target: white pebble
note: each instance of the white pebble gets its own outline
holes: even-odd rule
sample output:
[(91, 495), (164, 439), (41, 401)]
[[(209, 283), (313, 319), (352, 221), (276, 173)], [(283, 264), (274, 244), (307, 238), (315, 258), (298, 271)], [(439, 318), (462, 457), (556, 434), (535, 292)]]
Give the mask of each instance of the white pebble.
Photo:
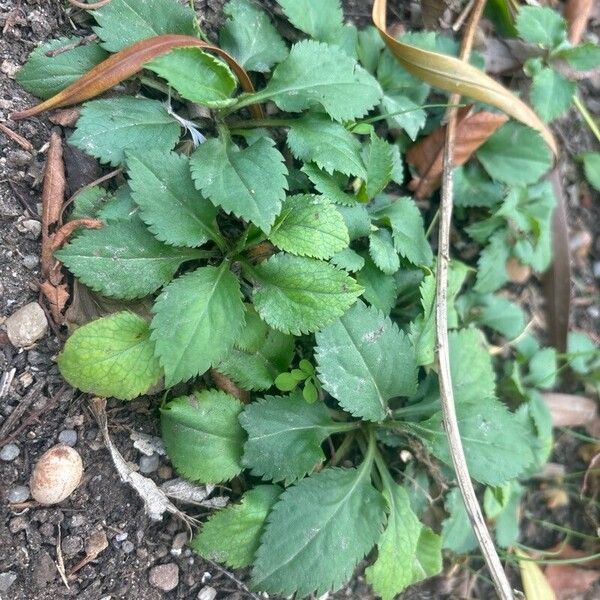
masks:
[(48, 322), (45, 313), (38, 303), (32, 302), (19, 309), (8, 318), (5, 323), (9, 340), (16, 347), (26, 347), (31, 346), (34, 342), (43, 337), (48, 328)]
[(4, 446), (0, 451), (0, 460), (7, 462), (10, 462), (14, 460), (18, 457), (20, 453), (20, 448), (15, 444), (11, 443)]

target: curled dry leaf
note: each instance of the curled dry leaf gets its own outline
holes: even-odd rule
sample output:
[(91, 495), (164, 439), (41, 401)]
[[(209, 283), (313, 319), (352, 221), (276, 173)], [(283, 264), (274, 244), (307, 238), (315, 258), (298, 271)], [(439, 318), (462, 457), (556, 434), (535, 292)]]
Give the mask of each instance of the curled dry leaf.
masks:
[(169, 497), (180, 502), (212, 508), (222, 508), (228, 504), (228, 498), (223, 496), (209, 497), (215, 489), (213, 484), (200, 485), (178, 478), (164, 482), (161, 486), (161, 490)]
[(490, 104), (500, 109), (510, 116), (539, 131), (542, 136), (555, 155), (558, 153), (556, 142), (552, 133), (531, 108), (506, 88), (475, 67), (454, 57), (424, 50), (398, 41), (386, 31), (386, 18), (387, 0), (374, 0), (372, 19), (386, 45), (403, 67), (412, 74), (427, 83), (438, 88)]
[(58, 109), (54, 111), (49, 115), (49, 120), (53, 123), (65, 127), (74, 127), (80, 115), (80, 109), (76, 108), (67, 108), (65, 109)]
[[(191, 36), (183, 35), (161, 35), (140, 41), (114, 54), (93, 68), (72, 84), (54, 96), (31, 108), (12, 114), (11, 119), (16, 120), (30, 117), (47, 110), (77, 104), (99, 95), (143, 69), (145, 63), (176, 48), (185, 47), (198, 47), (209, 52), (213, 52), (225, 60), (237, 76), (241, 86), (246, 92), (254, 91), (253, 85), (247, 73), (232, 56), (218, 47)], [(258, 105), (249, 107), (255, 117), (263, 117), (262, 108)]]
[(597, 417), (597, 409), (596, 404), (593, 400), (583, 397), (574, 395), (550, 392), (546, 392), (541, 395), (543, 395), (544, 401), (550, 412), (552, 419), (552, 423), (554, 427), (571, 427), (583, 425), (592, 421)]
[[(408, 186), (419, 200), (429, 197), (440, 186), (442, 177), (445, 136), (447, 127), (443, 125), (432, 132), (410, 148), (406, 155), (407, 162), (415, 167), (418, 175), (414, 177)], [(459, 166), (467, 162), (474, 152), (502, 125), (509, 119), (505, 115), (483, 111), (476, 113), (472, 113), (472, 107), (468, 106), (460, 109), (457, 114), (456, 133), (454, 151), (454, 166)]]
[(565, 16), (568, 26), (568, 38), (572, 45), (578, 45), (586, 29), (588, 21), (591, 15), (594, 4), (594, 0), (567, 0), (565, 8)]

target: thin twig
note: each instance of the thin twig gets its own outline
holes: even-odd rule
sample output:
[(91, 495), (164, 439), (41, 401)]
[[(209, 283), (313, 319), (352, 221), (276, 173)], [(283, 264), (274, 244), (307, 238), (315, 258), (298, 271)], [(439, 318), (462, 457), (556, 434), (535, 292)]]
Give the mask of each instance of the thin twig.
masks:
[(233, 582), (237, 585), (239, 590), (245, 593), (254, 600), (261, 600), (258, 596), (250, 591), (248, 587), (232, 573), (217, 563), (203, 556), (203, 560), (208, 563), (222, 574)]
[(25, 150), (31, 153), (35, 152), (34, 151), (34, 147), (28, 140), (24, 138), (19, 134), (15, 132), (8, 127), (4, 123), (0, 122), (0, 132), (23, 148)]
[(88, 3), (77, 0), (67, 0), (72, 6), (86, 10), (95, 10), (100, 8), (106, 5), (112, 1), (110, 0), (101, 0), (97, 2), (93, 3)]
[[(458, 425), (451, 377), (449, 353), (447, 314), (447, 296), (450, 247), (450, 234), (453, 200), (453, 154), (456, 130), (456, 108), (449, 108), (447, 113), (448, 121), (445, 144), (439, 230), (439, 245), (437, 267), (436, 311), (437, 349), (439, 369), (440, 394), (444, 426), (457, 479), (464, 503), (487, 566), (494, 581), (497, 593), (502, 600), (514, 600), (514, 595), (486, 525), (470, 478)], [(461, 48), (460, 60), (467, 61), (471, 51), (476, 28), (485, 5), (485, 0), (476, 0), (470, 20), (466, 28)], [(460, 103), (460, 97), (454, 93), (450, 98), (449, 104), (454, 105)]]

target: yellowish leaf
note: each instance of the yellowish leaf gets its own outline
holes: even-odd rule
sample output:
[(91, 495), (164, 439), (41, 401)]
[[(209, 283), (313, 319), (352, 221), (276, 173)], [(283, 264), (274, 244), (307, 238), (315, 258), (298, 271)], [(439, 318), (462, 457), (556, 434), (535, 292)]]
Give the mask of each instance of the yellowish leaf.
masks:
[(523, 551), (517, 549), (517, 555), (523, 560), (519, 560), (522, 581), (525, 594), (526, 600), (556, 600), (555, 594), (539, 566)]

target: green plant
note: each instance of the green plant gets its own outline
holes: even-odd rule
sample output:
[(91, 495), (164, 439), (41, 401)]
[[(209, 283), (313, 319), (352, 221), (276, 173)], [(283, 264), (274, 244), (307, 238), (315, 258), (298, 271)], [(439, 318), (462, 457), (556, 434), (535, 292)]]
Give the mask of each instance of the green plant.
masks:
[[(383, 45), (375, 29), (344, 26), (339, 1), (278, 0), (291, 23), (308, 37), (288, 47), (267, 16), (248, 0), (230, 0), (219, 42), (258, 83), (258, 91), (235, 95), (237, 83), (229, 65), (196, 47), (179, 47), (152, 59), (138, 77), (138, 93), (86, 102), (70, 142), (105, 163), (122, 168), (127, 182), (113, 189), (90, 188), (74, 197), (74, 214), (102, 219), (104, 228), (79, 232), (56, 256), (80, 282), (102, 295), (124, 301), (152, 298), (152, 319), (124, 310), (78, 328), (67, 341), (57, 362), (65, 379), (85, 392), (131, 400), (164, 381), (167, 397), (160, 410), (162, 434), (169, 457), (180, 474), (193, 481), (220, 483), (239, 476), (246, 491), (239, 501), (210, 517), (192, 543), (198, 553), (236, 568), (252, 565), (253, 586), (271, 593), (307, 595), (341, 587), (363, 557), (376, 548), (376, 557), (365, 573), (376, 593), (386, 599), (442, 569), (442, 547), (461, 554), (474, 548), (469, 525), (452, 478), (450, 451), (443, 431), (435, 361), (434, 256), (424, 224), (436, 217), (420, 209), (404, 188), (403, 149), (439, 116), (424, 106), (431, 87), (406, 72)], [(471, 474), (482, 486), (485, 509), (501, 546), (510, 547), (518, 537), (519, 480), (546, 460), (551, 436), (547, 411), (535, 389), (548, 387), (547, 359), (552, 349), (521, 350), (524, 319), (519, 308), (493, 293), (507, 280), (503, 265), (511, 255), (541, 272), (550, 261), (549, 224), (555, 199), (549, 185), (538, 182), (552, 161), (540, 135), (511, 121), (498, 130), (477, 152), (478, 162), (457, 169), (457, 211), (471, 238), (484, 246), (476, 270), (456, 260), (451, 265), (449, 293), (451, 364), (460, 427)], [(57, 40), (35, 51), (18, 77), (24, 87), (42, 97), (50, 97), (107, 56), (149, 36), (172, 33), (194, 35), (197, 29), (194, 12), (172, 1), (114, 0), (93, 13), (99, 40), (49, 56), (46, 51), (68, 47), (74, 40)], [(504, 396), (520, 406), (514, 413), (497, 396), (495, 371), (486, 337), (479, 327), (508, 341), (517, 362), (509, 377), (518, 393)], [(447, 518), (439, 534), (421, 522), (431, 490), (446, 489)], [(212, 367), (258, 397), (247, 404), (199, 380)], [(403, 40), (440, 52), (456, 53), (456, 44), (434, 33), (410, 33)], [(249, 119), (244, 109), (270, 101), (279, 109), (273, 116)], [(439, 468), (429, 473), (414, 457), (431, 454)], [(210, 117), (194, 117), (194, 104), (210, 108)], [(389, 128), (403, 128), (398, 143), (391, 138)], [(411, 452), (408, 465), (399, 458), (398, 448)], [(268, 395), (274, 386), (288, 395)]]

